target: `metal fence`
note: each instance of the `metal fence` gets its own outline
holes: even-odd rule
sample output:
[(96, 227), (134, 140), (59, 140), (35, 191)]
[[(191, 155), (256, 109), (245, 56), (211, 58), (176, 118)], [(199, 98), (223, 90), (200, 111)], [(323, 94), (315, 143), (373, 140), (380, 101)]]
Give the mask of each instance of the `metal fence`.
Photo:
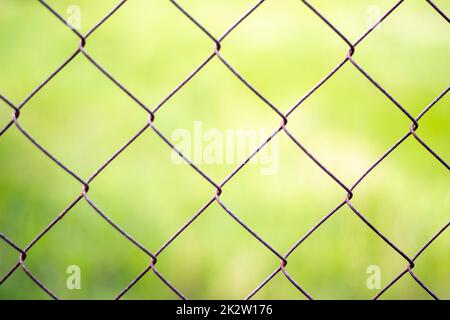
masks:
[[(284, 114), (241, 75), (221, 54), (222, 41), (229, 35), (266, 1), (260, 0), (228, 29), (220, 38), (216, 38), (197, 20), (179, 4), (173, 0), (169, 0), (180, 12), (210, 38), (214, 48), (207, 58), (157, 106), (152, 109), (141, 101), (106, 70), (85, 50), (85, 46), (94, 32), (98, 29), (128, 1), (123, 0), (91, 29), (84, 35), (72, 26), (53, 8), (43, 0), (38, 1), (66, 26), (77, 35), (80, 41), (79, 48), (56, 70), (46, 79), (19, 105), (15, 105), (2, 95), (0, 97), (13, 111), (12, 119), (0, 132), (0, 137), (7, 131), (15, 127), (28, 140), (58, 166), (81, 184), (82, 191), (41, 233), (24, 248), (20, 248), (13, 240), (0, 232), (0, 238), (20, 254), (18, 261), (12, 269), (0, 278), (0, 286), (14, 273), (23, 271), (44, 291), (52, 298), (59, 299), (56, 295), (28, 269), (25, 263), (29, 251), (83, 199), (107, 222), (118, 232), (146, 254), (150, 260), (149, 264), (115, 299), (120, 299), (149, 272), (153, 272), (161, 281), (182, 299), (188, 299), (157, 270), (158, 256), (212, 204), (216, 201), (250, 236), (255, 238), (280, 260), (280, 266), (245, 298), (250, 299), (273, 279), (277, 274), (282, 273), (299, 292), (309, 299), (314, 299), (288, 272), (286, 268), (290, 255), (326, 221), (344, 206), (348, 206), (356, 216), (360, 219), (380, 238), (405, 260), (406, 268), (373, 298), (378, 299), (398, 281), (405, 276), (411, 276), (433, 299), (438, 299), (437, 295), (412, 272), (416, 261), (421, 255), (449, 226), (450, 222), (445, 225), (413, 256), (408, 256), (369, 221), (352, 203), (354, 189), (364, 181), (368, 174), (389, 156), (407, 139), (412, 137), (449, 171), (449, 166), (418, 134), (419, 123), (422, 117), (434, 107), (449, 91), (449, 86), (417, 116), (412, 115), (352, 58), (355, 51), (371, 32), (400, 7), (404, 1), (399, 1), (389, 10), (368, 30), (353, 43), (317, 9), (306, 1), (299, 1), (299, 5), (306, 6), (348, 45), (348, 50), (339, 64), (293, 106)], [(137, 106), (144, 109), (148, 114), (147, 124), (90, 176), (87, 180), (83, 179), (54, 156), (32, 136), (27, 131), (19, 122), (21, 112), (34, 96), (78, 55), (82, 55), (89, 61), (124, 93), (133, 99)], [(204, 206), (199, 209), (186, 224), (181, 227), (157, 252), (151, 252), (113, 221), (89, 198), (89, 190), (91, 182), (136, 140), (148, 129), (153, 130), (157, 135), (199, 174), (215, 188), (216, 192)], [(281, 124), (267, 139), (220, 183), (215, 181), (174, 146), (171, 142), (157, 127), (157, 112), (203, 68), (213, 59), (219, 59), (245, 86), (265, 103), (280, 120)], [(388, 150), (351, 186), (346, 185), (305, 148), (289, 131), (286, 126), (290, 115), (344, 66), (351, 63), (366, 79), (391, 101), (393, 108), (398, 108), (411, 123), (409, 130)], [(225, 205), (221, 198), (222, 188), (240, 171), (277, 135), (283, 133), (304, 153), (333, 180), (340, 186), (345, 193), (344, 199), (301, 238), (284, 254), (278, 251), (267, 242)], [(432, 1), (425, 0), (448, 24), (450, 18)]]

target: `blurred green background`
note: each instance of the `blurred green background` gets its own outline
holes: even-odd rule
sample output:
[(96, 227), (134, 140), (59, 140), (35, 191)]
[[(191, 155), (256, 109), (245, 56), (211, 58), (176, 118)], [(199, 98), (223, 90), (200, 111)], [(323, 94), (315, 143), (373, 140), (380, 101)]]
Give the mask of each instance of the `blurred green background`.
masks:
[[(95, 170), (147, 123), (146, 113), (92, 65), (84, 56), (79, 55), (24, 106), (19, 123), (57, 158), (86, 180)], [(268, 0), (224, 41), (221, 53), (230, 64), (282, 111), (287, 111), (345, 57), (347, 45), (299, 0)], [(214, 43), (168, 1), (130, 0), (89, 38), (85, 50), (151, 109), (155, 107), (183, 80), (213, 52)], [(215, 189), (188, 165), (175, 165), (171, 160), (171, 149), (150, 129), (93, 181), (88, 196), (114, 221), (154, 253), (214, 195)], [(389, 148), (409, 130), (410, 121), (350, 64), (346, 65), (289, 117), (288, 129), (345, 184), (351, 185)], [(57, 296), (64, 299), (112, 299), (149, 265), (148, 257), (118, 233), (83, 200), (30, 251), (25, 265)], [(261, 164), (248, 164), (224, 189), (221, 198), (229, 208), (282, 254), (346, 197), (345, 192), (282, 133), (276, 139), (280, 159), (276, 175), (261, 175)], [(278, 259), (214, 203), (158, 257), (157, 270), (190, 299), (243, 299), (280, 265)], [(353, 204), (387, 237), (412, 257), (450, 218), (450, 178), (448, 170), (412, 138), (408, 139), (356, 188)], [(415, 117), (450, 83), (450, 35), (447, 22), (425, 1), (413, 0), (405, 2), (357, 48), (354, 59)], [(406, 267), (408, 263), (371, 231), (348, 207), (339, 210), (291, 255), (287, 269), (294, 279), (316, 299), (370, 299), (380, 291), (367, 288), (368, 266), (380, 266), (382, 288)], [(0, 231), (24, 248), (80, 194), (81, 185), (52, 162), (13, 127), (0, 137)], [(78, 48), (78, 38), (37, 1), (0, 0), (0, 93), (18, 105)], [(247, 89), (227, 68), (216, 57), (156, 113), (155, 125), (169, 138), (177, 128), (192, 130), (194, 121), (201, 121), (204, 129), (264, 129), (272, 131), (279, 127), (279, 116)], [(397, 1), (309, 1), (353, 42), (377, 19)], [(217, 38), (253, 5), (256, 0), (179, 0), (180, 4)], [(450, 235), (447, 229), (416, 262), (415, 274), (441, 298), (450, 298)], [(450, 103), (447, 95), (421, 121), (418, 133), (445, 161), (450, 162)], [(64, 18), (70, 18), (70, 5), (80, 6), (82, 34), (99, 21), (119, 1), (47, 0)], [(0, 288), (1, 299), (45, 299), (49, 298), (19, 269)], [(124, 299), (174, 299), (178, 298), (151, 271), (126, 294)], [(280, 273), (254, 297), (263, 299), (301, 299), (305, 298)], [(399, 299), (429, 299), (429, 295), (409, 276), (403, 277), (382, 298)], [(17, 261), (17, 253), (0, 240), (0, 276), (6, 273)], [(198, 166), (217, 182), (222, 181), (240, 162), (232, 164)], [(82, 290), (66, 289), (67, 266), (80, 265)], [(0, 100), (0, 127), (11, 119), (11, 109)], [(434, 1), (449, 15), (450, 2)]]

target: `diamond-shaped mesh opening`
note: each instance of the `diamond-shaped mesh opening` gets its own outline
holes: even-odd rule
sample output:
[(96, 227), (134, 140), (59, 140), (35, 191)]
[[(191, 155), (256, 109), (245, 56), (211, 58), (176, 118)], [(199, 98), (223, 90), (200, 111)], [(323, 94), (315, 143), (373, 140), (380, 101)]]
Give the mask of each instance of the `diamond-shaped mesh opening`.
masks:
[[(325, 212), (336, 205), (346, 193), (343, 189), (324, 172), (285, 135), (276, 136), (266, 150), (261, 150), (260, 156), (243, 171), (237, 174), (224, 189), (223, 199), (261, 235), (276, 246), (285, 251), (297, 240), (299, 235), (307, 232), (309, 228), (322, 218)], [(245, 192), (245, 199), (238, 196)]]
[[(400, 256), (363, 223), (349, 208), (345, 207), (338, 211), (304, 242), (296, 250), (289, 259), (287, 270), (291, 275), (305, 290), (318, 299), (371, 299), (378, 293), (380, 289), (389, 283), (406, 264), (405, 260)], [(373, 268), (380, 272), (380, 284), (372, 286), (370, 279)]]
[(0, 232), (11, 235), (16, 243), (21, 246), (25, 246), (47, 226), (57, 215), (74, 197), (80, 190), (79, 184), (53, 163), (27, 140), (20, 133), (14, 125), (0, 140), (0, 188)]
[(75, 51), (78, 45), (76, 37), (59, 21), (53, 18), (50, 12), (37, 1), (24, 1), (4, 0), (2, 4), (2, 9), (0, 13), (0, 40), (2, 47), (0, 54), (0, 82), (1, 94), (5, 94), (13, 101), (23, 101), (29, 93), (37, 87)]
[(377, 30), (360, 45), (355, 56), (364, 68), (378, 81), (410, 112), (415, 115), (422, 111), (428, 103), (441, 93), (441, 92), (450, 82), (449, 74), (440, 70), (450, 69), (450, 63), (448, 57), (450, 53), (449, 43), (448, 22), (441, 18), (439, 14), (425, 1), (406, 1)]
[[(84, 201), (76, 205), (58, 225), (46, 234), (42, 241), (31, 250), (25, 262), (28, 268), (53, 292), (63, 299), (111, 299), (118, 295), (121, 291), (134, 276), (149, 263), (150, 258), (115, 230)], [(70, 277), (79, 272), (72, 267), (75, 267), (79, 268), (80, 282), (81, 289), (74, 289)], [(60, 245), (62, 239), (68, 238), (72, 241), (64, 241), (64, 246)], [(82, 233), (82, 237), (78, 236)], [(110, 281), (113, 277), (114, 281)]]
[[(112, 83), (83, 57), (78, 56), (51, 82), (44, 88), (29, 102), (20, 119), (22, 125), (38, 142), (44, 146), (62, 162), (70, 167), (80, 176), (88, 177), (146, 123), (146, 112)], [(41, 129), (44, 122), (47, 130)], [(83, 143), (77, 143), (81, 139)], [(82, 82), (78, 81), (82, 77)]]
[[(446, 170), (439, 162), (435, 161), (429, 153), (413, 139), (409, 138), (395, 152), (376, 168), (358, 188), (354, 201), (355, 205), (360, 208), (362, 212), (366, 213), (368, 219), (385, 232), (386, 236), (401, 247), (411, 256), (416, 253), (425, 242), (432, 237), (435, 232), (448, 221), (448, 213), (450, 209), (449, 195), (450, 187), (450, 176), (441, 174)], [(407, 187), (410, 196), (408, 201), (399, 200), (399, 192)], [(415, 154), (414, 159), (409, 158), (411, 153)], [(422, 173), (425, 167), (427, 174)], [(380, 195), (383, 201), (377, 200)]]
[[(279, 264), (279, 259), (261, 243), (249, 236), (248, 232), (240, 226), (217, 204), (213, 204), (183, 233), (160, 255), (161, 263), (157, 268), (162, 272), (184, 293), (196, 299), (214, 298), (243, 299), (256, 287), (261, 279)], [(182, 256), (178, 252), (183, 252)]]
[[(166, 146), (162, 144), (154, 132), (147, 131), (121, 156), (116, 159), (93, 183), (90, 193), (93, 200), (104, 208), (112, 219), (125, 228), (144, 244), (153, 250), (157, 250), (210, 198), (215, 191), (213, 187), (187, 165), (182, 163), (173, 163), (170, 159), (180, 157), (175, 154)], [(128, 192), (134, 194), (131, 200)], [(166, 172), (170, 172), (173, 174), (168, 176)]]
[(264, 2), (250, 17), (223, 41), (223, 55), (249, 82), (266, 95), (269, 100), (282, 110), (288, 110), (345, 57), (346, 44), (336, 35), (330, 32), (328, 27), (312, 12), (299, 1), (290, 0)]
[[(48, 288), (63, 299), (113, 299), (133, 277), (137, 273), (149, 263), (150, 258), (115, 230), (84, 201), (76, 205), (58, 225), (49, 231), (40, 243), (31, 249), (25, 262), (30, 271), (44, 284), (52, 283), (54, 285)], [(76, 289), (72, 286), (71, 277), (75, 272), (74, 266), (79, 268), (80, 282), (80, 290)], [(64, 246), (59, 245), (62, 239), (70, 239), (70, 241), (64, 241)], [(109, 248), (114, 248), (113, 252)]]
[[(294, 136), (304, 143), (315, 156), (335, 174), (349, 185), (357, 180), (377, 158), (408, 130), (410, 122), (395, 105), (384, 96), (372, 85), (351, 65), (346, 65), (313, 96), (302, 104), (299, 110), (292, 114), (288, 127)], [(345, 105), (349, 113), (343, 113), (338, 106)], [(336, 128), (345, 126), (345, 130), (340, 131)], [(384, 134), (380, 137), (379, 133), (382, 128)], [(366, 121), (370, 118), (374, 121)]]
[[(136, 0), (126, 4), (101, 28), (91, 37), (87, 46), (87, 51), (91, 54), (109, 71), (113, 74), (134, 93), (144, 101), (154, 108), (182, 81), (211, 54), (214, 43), (184, 16), (175, 6), (163, 1)], [(177, 36), (183, 33), (183, 37)], [(193, 46), (197, 50), (192, 50)]]
[[(211, 177), (218, 181), (223, 180), (237, 165), (245, 160), (278, 127), (281, 119), (273, 110), (251, 92), (222, 65), (216, 58), (203, 69), (180, 91), (158, 111), (155, 123), (174, 145)], [(222, 82), (220, 88), (216, 84), (217, 78)], [(207, 97), (203, 97), (204, 91), (209, 93)], [(239, 117), (232, 116), (239, 112)], [(243, 147), (238, 147), (241, 142)]]

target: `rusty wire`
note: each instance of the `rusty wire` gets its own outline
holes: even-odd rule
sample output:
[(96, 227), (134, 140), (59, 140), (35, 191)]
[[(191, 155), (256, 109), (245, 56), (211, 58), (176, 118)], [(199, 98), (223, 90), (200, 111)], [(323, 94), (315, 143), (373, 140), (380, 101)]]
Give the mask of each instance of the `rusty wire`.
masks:
[[(82, 190), (66, 208), (24, 248), (17, 246), (12, 239), (0, 232), (0, 239), (19, 253), (19, 258), (15, 266), (0, 278), (0, 286), (17, 270), (21, 269), (44, 291), (55, 300), (59, 298), (27, 268), (25, 262), (30, 250), (83, 199), (108, 223), (119, 233), (149, 257), (149, 264), (132, 282), (117, 295), (115, 299), (120, 299), (138, 282), (151, 271), (181, 299), (188, 299), (156, 269), (158, 256), (206, 210), (209, 206), (215, 202), (253, 237), (280, 260), (280, 266), (275, 270), (256, 288), (245, 299), (250, 299), (277, 275), (281, 272), (298, 291), (309, 299), (314, 299), (287, 271), (288, 258), (311, 235), (342, 207), (346, 206), (380, 238), (405, 260), (406, 268), (373, 298), (378, 299), (401, 278), (408, 274), (435, 300), (439, 297), (415, 275), (413, 271), (417, 258), (449, 227), (450, 221), (438, 231), (419, 251), (415, 256), (410, 257), (389, 239), (364, 216), (351, 202), (356, 189), (373, 170), (411, 136), (448, 170), (449, 166), (418, 134), (420, 119), (447, 94), (450, 88), (448, 87), (415, 117), (411, 114), (366, 71), (360, 66), (353, 56), (358, 46), (371, 32), (400, 7), (404, 0), (398, 2), (380, 17), (378, 21), (353, 43), (335, 26), (313, 6), (305, 0), (299, 1), (308, 8), (340, 38), (347, 44), (348, 50), (339, 64), (285, 113), (281, 111), (242, 76), (221, 54), (222, 42), (243, 22), (267, 0), (260, 0), (241, 17), (219, 38), (214, 37), (202, 24), (174, 0), (169, 0), (179, 11), (183, 15), (199, 28), (213, 42), (213, 50), (199, 66), (155, 107), (151, 109), (126, 88), (93, 58), (85, 49), (90, 36), (124, 5), (128, 0), (122, 0), (104, 17), (84, 35), (71, 25), (53, 8), (45, 0), (37, 0), (77, 36), (80, 41), (74, 53), (17, 106), (0, 93), (0, 97), (13, 111), (12, 119), (0, 131), (0, 137), (9, 129), (15, 127), (36, 147), (51, 160), (80, 184)], [(131, 139), (116, 152), (85, 181), (68, 167), (62, 163), (25, 130), (19, 121), (22, 110), (37, 93), (41, 90), (78, 55), (82, 55), (148, 114), (148, 122)], [(215, 57), (252, 92), (260, 99), (280, 118), (281, 124), (261, 145), (240, 164), (221, 182), (216, 182), (177, 149), (157, 126), (156, 113), (201, 70)], [(216, 192), (187, 222), (154, 253), (147, 249), (107, 216), (88, 196), (90, 185), (94, 179), (148, 129), (152, 129), (167, 145), (181, 157), (200, 175), (215, 188)], [(392, 107), (399, 109), (411, 124), (406, 133), (357, 179), (353, 185), (347, 186), (318, 160), (287, 128), (289, 116), (312, 95), (317, 91), (345, 65), (351, 63), (367, 80), (392, 102)], [(333, 180), (340, 186), (345, 193), (342, 201), (332, 211), (328, 213), (284, 254), (278, 251), (260, 236), (225, 204), (221, 198), (223, 187), (240, 171), (277, 135), (281, 132), (285, 133), (290, 140)], [(449, 24), (449, 17), (431, 0), (425, 1)]]

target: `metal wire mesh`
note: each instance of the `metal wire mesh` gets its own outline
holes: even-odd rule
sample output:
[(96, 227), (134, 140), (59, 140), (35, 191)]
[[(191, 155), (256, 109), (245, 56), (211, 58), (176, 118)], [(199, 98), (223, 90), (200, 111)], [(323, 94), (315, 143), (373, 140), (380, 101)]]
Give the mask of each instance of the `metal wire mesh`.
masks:
[[(423, 282), (413, 272), (416, 261), (430, 245), (434, 241), (449, 227), (450, 221), (445, 225), (413, 256), (407, 255), (368, 220), (352, 203), (355, 188), (364, 182), (365, 178), (400, 146), (407, 138), (412, 137), (449, 171), (449, 166), (418, 134), (419, 123), (423, 116), (433, 108), (449, 91), (448, 87), (416, 116), (412, 115), (369, 74), (353, 58), (355, 51), (368, 35), (401, 6), (404, 1), (399, 1), (383, 15), (378, 21), (353, 43), (334, 25), (311, 4), (304, 0), (298, 5), (305, 5), (325, 24), (348, 45), (348, 50), (341, 62), (324, 78), (300, 99), (297, 103), (284, 113), (273, 104), (256, 88), (249, 83), (221, 54), (222, 42), (266, 1), (259, 0), (219, 38), (214, 37), (202, 24), (174, 0), (169, 0), (182, 14), (206, 34), (213, 43), (214, 49), (196, 69), (153, 109), (145, 104), (126, 88), (104, 68), (84, 49), (91, 36), (98, 29), (128, 1), (122, 0), (110, 12), (85, 34), (81, 33), (67, 22), (56, 10), (43, 0), (38, 1), (76, 35), (80, 41), (79, 48), (58, 68), (33, 91), (27, 97), (22, 103), (16, 105), (1, 94), (0, 98), (13, 110), (12, 120), (0, 131), (0, 137), (7, 131), (15, 127), (37, 148), (58, 166), (80, 183), (83, 191), (41, 232), (24, 249), (17, 246), (12, 239), (1, 233), (0, 239), (19, 253), (19, 260), (12, 269), (0, 278), (0, 285), (4, 283), (11, 275), (21, 269), (44, 291), (52, 298), (59, 299), (56, 295), (28, 269), (25, 263), (29, 251), (80, 202), (84, 200), (107, 222), (119, 233), (148, 256), (151, 263), (132, 282), (117, 295), (116, 299), (120, 299), (148, 273), (152, 272), (181, 299), (188, 299), (157, 270), (158, 256), (165, 250), (210, 206), (215, 202), (239, 224), (250, 236), (255, 238), (280, 260), (280, 266), (275, 270), (256, 288), (245, 298), (250, 299), (273, 279), (277, 274), (282, 273), (296, 289), (309, 299), (314, 299), (288, 272), (286, 268), (290, 255), (325, 222), (345, 205), (380, 238), (405, 260), (406, 268), (373, 298), (379, 298), (404, 276), (409, 275), (434, 299), (438, 299), (437, 295)], [(19, 122), (21, 112), (34, 96), (41, 90), (78, 55), (83, 56), (89, 61), (124, 93), (134, 100), (136, 104), (147, 112), (148, 116), (147, 124), (101, 166), (85, 181), (79, 175), (61, 162), (33, 137), (27, 131)], [(221, 182), (216, 182), (180, 151), (171, 142), (157, 127), (157, 112), (179, 91), (196, 76), (199, 71), (215, 58), (219, 59), (242, 83), (271, 109), (280, 120), (281, 124), (266, 140)], [(146, 131), (152, 129), (157, 135), (199, 174), (216, 189), (215, 194), (156, 252), (151, 252), (113, 221), (89, 197), (90, 184), (121, 154)], [(398, 108), (411, 123), (409, 130), (350, 186), (345, 184), (304, 147), (287, 129), (289, 116), (312, 95), (317, 91), (347, 63), (352, 64), (367, 80), (392, 102), (392, 107)], [(284, 134), (322, 170), (344, 190), (345, 198), (302, 237), (284, 254), (275, 249), (227, 207), (220, 197), (224, 186), (256, 156), (277, 134)], [(449, 18), (433, 1), (427, 0), (428, 4), (449, 24)]]

